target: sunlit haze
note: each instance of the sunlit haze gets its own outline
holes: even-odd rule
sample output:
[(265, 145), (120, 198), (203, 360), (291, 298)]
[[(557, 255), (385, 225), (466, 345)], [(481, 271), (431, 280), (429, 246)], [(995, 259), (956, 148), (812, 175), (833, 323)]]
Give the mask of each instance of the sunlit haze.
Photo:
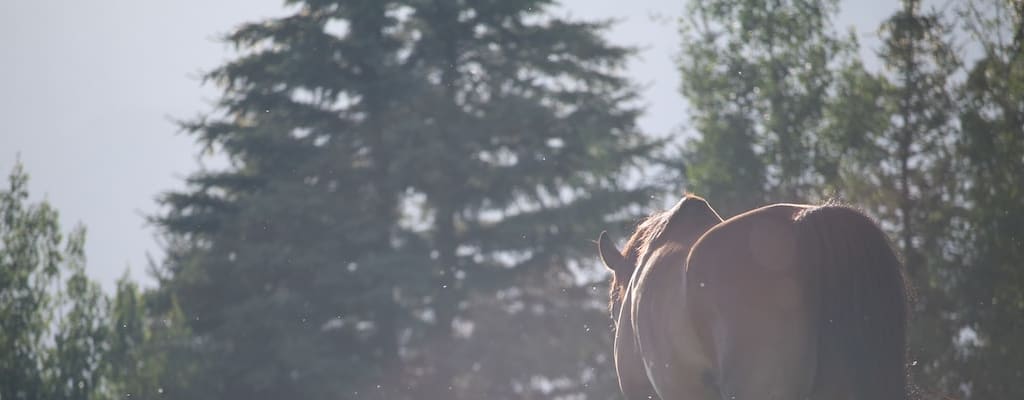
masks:
[[(59, 210), (65, 228), (81, 222), (88, 228), (87, 251), (89, 272), (110, 292), (116, 279), (128, 268), (135, 279), (151, 284), (146, 272), (147, 256), (159, 261), (162, 253), (153, 227), (145, 219), (159, 211), (155, 198), (159, 193), (183, 187), (183, 178), (203, 164), (212, 169), (224, 163), (212, 157), (198, 157), (200, 149), (189, 136), (178, 133), (174, 120), (189, 118), (210, 109), (218, 90), (199, 81), (198, 74), (232, 57), (231, 48), (215, 39), (240, 23), (285, 14), (280, 1), (259, 0), (144, 2), (124, 0), (89, 2), (38, 0), (0, 2), (0, 114), (5, 124), (0, 136), (0, 169), (6, 174), (19, 156), (31, 176), (30, 192), (48, 200)], [(628, 66), (627, 75), (641, 85), (646, 113), (639, 121), (644, 132), (661, 135), (685, 132), (685, 105), (678, 91), (680, 78), (673, 63), (679, 45), (678, 22), (685, 4), (679, 1), (564, 0), (561, 12), (582, 19), (615, 19), (619, 21), (607, 35), (613, 43), (636, 46), (641, 50)], [(870, 55), (878, 43), (874, 33), (878, 24), (898, 6), (893, 0), (843, 1), (837, 29), (853, 27), (860, 37), (864, 54)]]

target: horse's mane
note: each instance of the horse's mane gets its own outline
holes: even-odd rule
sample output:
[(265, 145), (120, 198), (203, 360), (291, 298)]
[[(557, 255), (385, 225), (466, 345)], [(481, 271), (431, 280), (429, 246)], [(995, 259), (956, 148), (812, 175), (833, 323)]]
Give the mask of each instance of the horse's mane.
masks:
[[(657, 235), (653, 232), (663, 230), (669, 219), (669, 215), (668, 210), (663, 210), (654, 213), (641, 220), (625, 245), (622, 249), (622, 255), (627, 264), (636, 268), (641, 255), (645, 253), (653, 240)], [(610, 310), (618, 303), (623, 301), (626, 291), (629, 277), (621, 277), (614, 272), (611, 277), (609, 303)]]
[[(622, 250), (622, 254), (628, 265), (633, 266), (634, 270), (640, 267), (639, 263), (642, 258), (662, 235), (668, 226), (670, 221), (685, 208), (687, 201), (693, 202), (698, 201), (707, 205), (706, 200), (700, 197), (686, 193), (683, 198), (672, 208), (655, 212), (640, 221)], [(624, 277), (625, 282), (622, 282), (623, 278), (612, 274), (612, 280), (610, 286), (610, 298), (609, 309), (618, 302), (622, 301), (626, 293), (629, 277)]]
[(830, 202), (822, 206), (806, 209), (795, 217), (802, 236), (805, 276), (815, 277), (811, 283), (817, 290), (819, 307), (817, 318), (819, 340), (817, 380), (818, 390), (840, 381), (847, 380), (856, 394), (856, 398), (885, 400), (907, 398), (906, 351), (907, 286), (900, 260), (888, 239), (874, 221), (856, 209)]

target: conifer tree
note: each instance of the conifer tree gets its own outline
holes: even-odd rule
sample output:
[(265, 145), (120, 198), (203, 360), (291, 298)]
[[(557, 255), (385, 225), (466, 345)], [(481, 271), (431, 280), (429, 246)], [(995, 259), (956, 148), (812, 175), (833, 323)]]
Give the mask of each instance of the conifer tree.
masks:
[(1024, 397), (1024, 392), (1018, 383), (1024, 378), (1024, 347), (1019, 339), (1024, 333), (1024, 274), (1020, 265), (1024, 257), (1024, 198), (1021, 182), (1024, 175), (1024, 84), (1024, 3), (1008, 1), (975, 1), (963, 7), (960, 14), (973, 38), (985, 52), (971, 67), (963, 87), (960, 116), (962, 135), (957, 147), (963, 161), (963, 184), (969, 211), (959, 219), (957, 238), (968, 244), (963, 270), (959, 276), (963, 279), (956, 304), (962, 311), (961, 324), (977, 337), (964, 336), (960, 342), (966, 365), (959, 374), (972, 399)]
[(902, 1), (902, 8), (883, 23), (881, 29), (883, 47), (879, 53), (885, 68), (882, 74), (886, 82), (882, 95), (889, 123), (869, 137), (874, 154), (861, 170), (848, 176), (853, 181), (867, 182), (858, 186), (869, 192), (851, 194), (889, 227), (903, 256), (908, 276), (916, 292), (910, 328), (911, 357), (919, 360), (916, 370), (921, 386), (927, 390), (949, 390), (952, 385), (947, 374), (953, 351), (952, 343), (957, 329), (948, 317), (951, 313), (950, 294), (956, 283), (952, 280), (958, 260), (948, 251), (956, 247), (956, 241), (950, 240), (954, 219), (962, 200), (956, 186), (954, 144), (956, 135), (954, 123), (955, 109), (952, 97), (952, 76), (960, 64), (950, 40), (950, 28), (938, 11), (922, 11), (917, 0)]
[(624, 184), (621, 176), (653, 147), (635, 128), (634, 88), (618, 74), (630, 50), (609, 45), (599, 34), (608, 24), (565, 20), (548, 15), (552, 1), (294, 1), (292, 15), (244, 25), (226, 37), (242, 54), (206, 76), (224, 91), (214, 112), (182, 124), (206, 146), (232, 160), (228, 170), (194, 173), (188, 190), (165, 195), (166, 212), (156, 218), (174, 244), (164, 265), (157, 303), (166, 306), (176, 296), (194, 337), (197, 396), (212, 398), (517, 398), (541, 395), (615, 396), (605, 295), (593, 282), (601, 272), (591, 258), (594, 234), (635, 217), (625, 207), (647, 201), (650, 190), (641, 184)]

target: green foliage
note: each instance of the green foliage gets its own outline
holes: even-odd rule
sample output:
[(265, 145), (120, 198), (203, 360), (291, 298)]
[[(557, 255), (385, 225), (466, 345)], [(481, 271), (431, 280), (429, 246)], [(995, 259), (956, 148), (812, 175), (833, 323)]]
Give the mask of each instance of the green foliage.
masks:
[(963, 7), (961, 14), (974, 38), (984, 48), (984, 55), (971, 66), (962, 90), (960, 121), (963, 133), (958, 143), (959, 154), (963, 157), (965, 201), (971, 206), (965, 213), (962, 237), (967, 245), (962, 287), (958, 304), (962, 311), (961, 323), (975, 332), (976, 340), (962, 340), (962, 357), (967, 367), (961, 371), (962, 380), (970, 383), (971, 398), (1020, 398), (1024, 392), (1018, 383), (1024, 376), (1024, 347), (1019, 339), (1024, 333), (1021, 317), (1024, 313), (1024, 272), (1020, 264), (1024, 257), (1024, 202), (1021, 181), (1024, 172), (1024, 82), (1024, 3), (1004, 1), (977, 1)]
[(97, 396), (100, 384), (100, 358), (104, 349), (107, 332), (105, 325), (105, 300), (98, 286), (85, 275), (84, 245), (85, 230), (77, 227), (65, 240), (60, 231), (57, 212), (46, 202), (32, 204), (28, 202), (28, 177), (19, 162), (10, 174), (8, 189), (0, 191), (0, 321), (0, 374), (0, 398), (21, 399), (88, 399)]
[[(831, 192), (873, 213), (897, 241), (916, 292), (910, 342), (915, 376), (924, 393), (960, 393), (972, 398), (1020, 398), (1014, 383), (1020, 380), (1021, 349), (1015, 344), (1022, 331), (1018, 322), (1022, 309), (1021, 252), (1020, 211), (1024, 118), (1021, 58), (1021, 2), (974, 2), (961, 8), (960, 16), (985, 54), (968, 70), (966, 82), (955, 81), (961, 65), (951, 23), (938, 11), (921, 11), (919, 2), (909, 0), (880, 26), (882, 71), (873, 72), (849, 52), (855, 44), (830, 37), (828, 20), (835, 3), (727, 1), (692, 1), (690, 19), (683, 21), (682, 91), (691, 104), (697, 137), (686, 147), (688, 185), (731, 213), (770, 200), (813, 199)], [(766, 75), (776, 65), (798, 66), (806, 60), (814, 67), (817, 54), (827, 54), (828, 63), (805, 83), (800, 75)], [(771, 39), (780, 31), (796, 33), (785, 37), (783, 49), (832, 49), (803, 52), (779, 50)], [(783, 140), (801, 135), (800, 146), (784, 146)], [(796, 128), (791, 134), (772, 123), (785, 122)], [(819, 89), (788, 94), (786, 87)], [(787, 56), (778, 61), (770, 56), (778, 52)]]
[(110, 393), (121, 394), (131, 393), (137, 395), (145, 393), (151, 393), (153, 383), (148, 381), (145, 367), (140, 359), (140, 349), (148, 339), (145, 328), (145, 316), (146, 312), (142, 298), (135, 283), (131, 281), (126, 273), (117, 283), (117, 289), (110, 308), (110, 320), (111, 328), (110, 347), (105, 356), (106, 375), (110, 381)]
[(41, 398), (44, 389), (43, 378), (40, 368), (45, 353), (42, 342), (52, 319), (51, 297), (47, 290), (49, 285), (56, 279), (61, 258), (60, 245), (61, 238), (57, 224), (56, 212), (45, 203), (37, 205), (27, 204), (27, 176), (18, 164), (10, 175), (8, 189), (0, 193), (0, 230), (3, 246), (0, 255), (0, 322), (0, 337), (3, 350), (0, 376), (6, 377), (0, 384), (0, 396), (7, 398)]
[(154, 302), (160, 312), (177, 297), (192, 335), (195, 398), (333, 398), (349, 396), (389, 398), (514, 398), (544, 395), (616, 396), (603, 292), (591, 286), (601, 272), (592, 259), (590, 239), (602, 229), (636, 216), (621, 210), (649, 199), (649, 187), (623, 184), (621, 177), (654, 147), (635, 127), (634, 89), (619, 74), (630, 49), (611, 46), (598, 35), (608, 24), (564, 20), (547, 14), (551, 1), (295, 1), (293, 15), (244, 25), (225, 36), (242, 54), (206, 75), (224, 91), (215, 113), (182, 124), (205, 145), (227, 155), (233, 163), (229, 170), (192, 175), (189, 190), (165, 195), (166, 213), (156, 219), (173, 243)]
[(842, 38), (832, 31), (831, 20), (837, 11), (836, 1), (711, 0), (691, 2), (682, 23), (683, 47), (679, 65), (683, 76), (682, 93), (690, 105), (691, 122), (698, 135), (686, 146), (686, 188), (711, 199), (719, 210), (729, 215), (769, 202), (811, 200), (822, 198), (821, 188), (835, 169), (821, 140), (825, 124), (823, 117), (836, 78), (834, 70), (837, 64), (851, 57), (856, 46), (853, 39)]
[(687, 9), (679, 67), (695, 136), (684, 144), (679, 160), (655, 159), (664, 145), (637, 132), (636, 89), (620, 74), (632, 50), (611, 45), (601, 37), (610, 23), (573, 21), (553, 16), (551, 0), (288, 0), (290, 15), (241, 25), (224, 37), (238, 55), (204, 76), (223, 92), (211, 112), (180, 123), (206, 150), (227, 156), (229, 168), (190, 175), (187, 189), (162, 195), (163, 212), (153, 218), (168, 242), (167, 258), (152, 271), (159, 286), (144, 292), (125, 274), (110, 302), (85, 274), (83, 227), (62, 236), (56, 212), (49, 204), (28, 202), (27, 175), (16, 164), (0, 204), (0, 399), (189, 398), (200, 399), (355, 398), (406, 399), (617, 398), (602, 269), (593, 260), (592, 238), (604, 228), (625, 228), (648, 201), (669, 190), (647, 186), (655, 168), (682, 164), (683, 187), (706, 197), (727, 216), (772, 201), (814, 201), (834, 194), (868, 210), (897, 241), (917, 293), (910, 339), (912, 370), (925, 395), (959, 392), (967, 398), (1021, 398), (1024, 324), (1024, 192), (1024, 2), (975, 0), (956, 9), (972, 41), (984, 51), (958, 82), (961, 65), (950, 19), (911, 0), (881, 24), (880, 72), (871, 70), (858, 57), (856, 40), (833, 32), (837, 0), (692, 0)]
[(951, 42), (950, 26), (937, 11), (921, 12), (917, 1), (905, 1), (901, 9), (882, 23), (880, 33), (884, 44), (878, 54), (885, 68), (879, 73), (867, 72), (860, 63), (852, 63), (843, 70), (835, 100), (826, 113), (830, 132), (823, 137), (834, 150), (836, 173), (833, 183), (838, 194), (871, 212), (897, 240), (911, 281), (916, 291), (913, 319), (910, 328), (910, 356), (918, 361), (914, 370), (922, 387), (956, 391), (956, 379), (952, 379), (955, 336), (959, 327), (949, 316), (955, 315), (951, 299), (959, 257), (959, 244), (951, 238), (959, 227), (955, 225), (963, 203), (958, 185), (955, 149), (951, 146), (956, 136), (952, 77), (960, 64)]
[(57, 331), (53, 339), (54, 343), (46, 363), (48, 370), (48, 398), (59, 399), (78, 399), (82, 400), (94, 398), (101, 383), (101, 358), (104, 352), (108, 334), (106, 323), (106, 299), (99, 286), (86, 276), (84, 250), (85, 230), (79, 227), (69, 235), (65, 252), (66, 269), (70, 274), (65, 281), (65, 287), (59, 298), (57, 310), (66, 310), (57, 321)]
[(195, 368), (191, 367), (189, 360), (193, 355), (189, 353), (190, 347), (187, 342), (191, 337), (180, 308), (173, 297), (166, 311), (162, 314), (155, 314), (153, 305), (147, 305), (147, 296), (142, 293), (126, 272), (118, 281), (115, 295), (111, 303), (109, 314), (110, 332), (109, 343), (103, 359), (105, 386), (105, 394), (110, 398), (145, 398), (170, 397), (174, 398), (187, 397)]

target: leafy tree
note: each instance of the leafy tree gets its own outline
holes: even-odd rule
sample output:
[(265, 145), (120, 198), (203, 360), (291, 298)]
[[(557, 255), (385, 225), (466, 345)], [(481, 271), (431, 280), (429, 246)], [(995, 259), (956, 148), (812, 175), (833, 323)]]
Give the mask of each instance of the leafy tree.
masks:
[(688, 143), (685, 151), (687, 188), (713, 200), (716, 206), (729, 215), (772, 201), (814, 200), (822, 196), (820, 186), (834, 174), (834, 162), (818, 139), (825, 125), (823, 117), (836, 77), (832, 69), (836, 63), (849, 58), (856, 47), (854, 40), (839, 37), (832, 29), (831, 21), (838, 9), (835, 1), (733, 0), (692, 1), (682, 25), (683, 49), (679, 64), (683, 77), (682, 92), (690, 106), (691, 118), (697, 137)]
[(101, 385), (99, 371), (100, 360), (105, 344), (105, 299), (97, 285), (88, 279), (85, 273), (84, 245), (85, 233), (84, 228), (76, 228), (65, 240), (60, 231), (57, 211), (45, 202), (34, 204), (28, 202), (28, 176), (18, 162), (9, 176), (9, 187), (0, 192), (0, 307), (0, 374), (0, 398), (11, 399), (86, 399), (94, 397)]
[(295, 11), (289, 16), (244, 25), (225, 37), (242, 55), (206, 75), (224, 90), (216, 113), (183, 123), (207, 148), (225, 153), (233, 164), (227, 171), (200, 172), (189, 178), (190, 190), (165, 195), (166, 213), (156, 218), (174, 243), (161, 273), (158, 309), (178, 298), (193, 337), (196, 398), (510, 398), (550, 395), (616, 396), (603, 291), (596, 290), (591, 240), (602, 228), (634, 217), (625, 207), (647, 201), (648, 187), (622, 184), (623, 173), (653, 148), (636, 129), (635, 91), (619, 73), (630, 50), (609, 45), (598, 35), (608, 23), (573, 22), (547, 15), (551, 1), (307, 1), (289, 2)]
[(889, 144), (879, 138), (890, 128), (894, 109), (890, 96), (893, 90), (892, 85), (885, 75), (868, 70), (860, 59), (853, 59), (841, 66), (838, 71), (835, 95), (827, 105), (825, 110), (826, 128), (819, 137), (821, 148), (831, 162), (828, 178), (825, 183), (830, 191), (841, 197), (855, 201), (859, 204), (882, 204), (891, 199), (891, 192), (875, 190), (880, 185), (879, 180), (870, 175), (865, 176), (864, 171), (875, 171), (889, 153)]
[(906, 1), (903, 8), (881, 25), (884, 45), (879, 54), (886, 68), (882, 73), (869, 72), (855, 56), (856, 41), (837, 37), (831, 30), (830, 18), (836, 13), (836, 2), (730, 1), (691, 2), (689, 19), (683, 22), (684, 45), (680, 65), (683, 76), (683, 94), (690, 103), (696, 136), (685, 153), (687, 184), (730, 214), (768, 202), (795, 200), (812, 201), (824, 195), (838, 195), (868, 209), (897, 237), (918, 295), (912, 336), (912, 355), (919, 358), (923, 386), (954, 390), (957, 382), (951, 364), (954, 354), (953, 340), (959, 328), (951, 299), (959, 281), (957, 267), (962, 261), (964, 245), (953, 238), (964, 225), (964, 199), (957, 185), (955, 106), (951, 92), (953, 74), (960, 64), (949, 37), (949, 29), (938, 12), (921, 13), (917, 1)]
[(831, 160), (832, 173), (827, 183), (838, 195), (870, 211), (897, 240), (912, 284), (916, 290), (914, 319), (911, 325), (911, 356), (918, 359), (914, 369), (926, 391), (954, 391), (957, 385), (953, 343), (959, 327), (951, 300), (958, 289), (958, 266), (962, 264), (963, 242), (954, 239), (964, 227), (964, 199), (957, 185), (960, 181), (954, 144), (959, 133), (956, 128), (952, 78), (960, 63), (951, 41), (950, 29), (938, 11), (922, 12), (917, 1), (904, 1), (902, 8), (882, 23), (880, 31), (884, 47), (878, 52), (885, 68), (879, 73), (868, 71), (859, 60), (847, 61), (839, 70), (835, 96), (825, 109), (826, 129), (818, 136), (820, 147)]
[(104, 359), (109, 391), (116, 397), (132, 394), (138, 396), (148, 393), (152, 394), (155, 387), (151, 380), (144, 378), (147, 374), (146, 367), (142, 364), (150, 360), (141, 360), (141, 348), (146, 341), (145, 318), (146, 310), (136, 284), (131, 280), (126, 272), (117, 282), (116, 292), (110, 307), (110, 320), (111, 326), (110, 347)]
[(52, 319), (51, 297), (47, 290), (58, 274), (61, 257), (60, 250), (61, 239), (55, 210), (46, 203), (35, 205), (27, 204), (27, 176), (18, 163), (10, 173), (8, 189), (0, 193), (0, 214), (3, 218), (0, 225), (3, 246), (0, 255), (0, 307), (0, 337), (3, 349), (0, 375), (5, 377), (0, 384), (0, 397), (16, 399), (23, 398), (40, 398), (44, 392), (44, 382), (38, 366), (43, 362), (43, 340)]
[(912, 279), (925, 274), (920, 246), (914, 244), (934, 241), (920, 236), (932, 228), (929, 213), (953, 202), (949, 197), (950, 186), (946, 184), (952, 160), (949, 143), (953, 133), (952, 117), (954, 109), (951, 93), (951, 76), (959, 65), (959, 60), (949, 40), (949, 28), (937, 11), (921, 13), (918, 0), (903, 1), (903, 8), (885, 22), (882, 27), (884, 45), (880, 55), (891, 77), (887, 94), (893, 111), (891, 125), (876, 138), (885, 145), (877, 147), (887, 150), (874, 171), (866, 171), (875, 181), (878, 187), (891, 193), (888, 197), (890, 204), (878, 205), (878, 211), (882, 218), (899, 224), (899, 241), (906, 257), (907, 267)]
[(101, 386), (101, 359), (105, 351), (108, 333), (106, 322), (106, 299), (98, 284), (90, 280), (85, 271), (84, 243), (85, 239), (85, 229), (80, 227), (69, 234), (64, 255), (64, 262), (70, 275), (66, 278), (64, 290), (59, 294), (56, 310), (65, 310), (59, 314), (56, 333), (46, 361), (48, 398), (59, 399), (78, 399), (82, 400), (94, 398)]
[(1024, 278), (1020, 264), (1024, 257), (1024, 198), (1020, 177), (1024, 176), (1024, 75), (1024, 3), (1007, 1), (976, 1), (961, 9), (961, 15), (973, 37), (984, 50), (983, 56), (971, 66), (962, 90), (960, 121), (963, 132), (958, 148), (963, 160), (966, 201), (970, 206), (960, 238), (969, 244), (957, 306), (964, 315), (961, 321), (976, 337), (962, 336), (963, 355), (967, 366), (961, 374), (972, 398), (1021, 398), (1024, 392), (1018, 383), (1024, 376), (1024, 349), (1019, 339), (1024, 333), (1024, 325), (1020, 317), (1024, 312)]
[(957, 133), (954, 122), (955, 105), (952, 99), (952, 77), (959, 65), (959, 59), (950, 41), (950, 28), (938, 11), (922, 12), (918, 1), (910, 0), (902, 2), (903, 7), (883, 23), (880, 31), (884, 46), (879, 52), (885, 70), (875, 78), (863, 76), (869, 93), (879, 95), (879, 102), (864, 109), (876, 111), (877, 115), (859, 128), (864, 135), (852, 155), (861, 159), (850, 164), (844, 175), (847, 197), (870, 210), (897, 238), (909, 278), (916, 291), (910, 335), (911, 357), (919, 360), (916, 371), (925, 390), (955, 391), (955, 384), (950, 375), (956, 322), (950, 318), (953, 310), (949, 300), (956, 283), (954, 276), (959, 261), (956, 240), (950, 240), (963, 201), (956, 186), (956, 159), (953, 146)]
[(165, 314), (154, 314), (154, 307), (146, 300), (148, 296), (142, 293), (127, 272), (118, 280), (115, 296), (111, 302), (109, 314), (110, 329), (109, 346), (103, 358), (105, 384), (104, 393), (111, 398), (189, 397), (194, 368), (187, 360), (191, 355), (188, 341), (191, 337), (178, 304), (173, 297)]

